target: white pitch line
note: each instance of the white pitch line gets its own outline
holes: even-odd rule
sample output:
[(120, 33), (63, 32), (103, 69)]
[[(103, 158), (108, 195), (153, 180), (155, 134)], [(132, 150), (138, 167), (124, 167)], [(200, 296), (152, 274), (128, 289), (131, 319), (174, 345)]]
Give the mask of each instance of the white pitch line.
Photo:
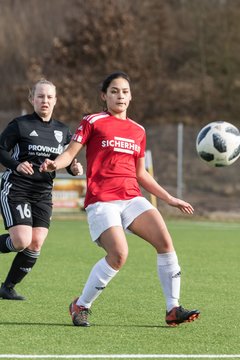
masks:
[(129, 354), (121, 355), (123, 354), (109, 355), (93, 355), (95, 354), (89, 355), (31, 355), (9, 354), (0, 354), (0, 358), (7, 359), (223, 359), (223, 358), (227, 359), (240, 358), (240, 354), (227, 354), (217, 355), (211, 354), (212, 355), (203, 354), (193, 355), (175, 354), (177, 355), (169, 354), (153, 354), (149, 355), (145, 354)]

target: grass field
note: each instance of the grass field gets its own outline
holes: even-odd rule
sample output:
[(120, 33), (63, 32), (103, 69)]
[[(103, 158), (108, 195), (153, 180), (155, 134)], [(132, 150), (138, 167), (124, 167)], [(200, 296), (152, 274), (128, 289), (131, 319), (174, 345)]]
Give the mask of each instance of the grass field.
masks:
[[(164, 358), (197, 358), (213, 355), (220, 358), (224, 356), (232, 359), (240, 356), (240, 313), (239, 309), (240, 287), (240, 274), (239, 270), (240, 256), (240, 224), (234, 223), (201, 222), (177, 220), (168, 222), (168, 226), (174, 240), (182, 270), (181, 304), (187, 308), (199, 308), (202, 317), (195, 322), (174, 328), (164, 326), (165, 306), (156, 271), (156, 256), (154, 250), (142, 240), (132, 235), (128, 235), (130, 252), (127, 263), (94, 304), (92, 308), (91, 327), (85, 328), (73, 327), (68, 311), (68, 306), (72, 299), (79, 294), (93, 264), (104, 255), (103, 250), (92, 243), (89, 236), (87, 222), (83, 220), (53, 220), (47, 241), (44, 246), (38, 263), (32, 272), (16, 290), (27, 297), (27, 301), (16, 302), (0, 300), (0, 358), (12, 359), (46, 357), (63, 358), (114, 358), (113, 353), (124, 359), (137, 358)], [(4, 279), (13, 254), (0, 255), (0, 281)]]

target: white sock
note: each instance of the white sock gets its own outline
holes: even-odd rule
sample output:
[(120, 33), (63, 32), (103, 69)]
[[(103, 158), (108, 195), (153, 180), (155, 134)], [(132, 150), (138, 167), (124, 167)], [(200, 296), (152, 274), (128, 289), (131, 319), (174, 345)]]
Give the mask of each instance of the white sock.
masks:
[(83, 291), (76, 304), (80, 306), (81, 305), (87, 308), (90, 308), (93, 302), (101, 293), (106, 286), (111, 280), (118, 272), (118, 270), (113, 269), (107, 262), (105, 258), (100, 259), (92, 269), (87, 281), (84, 287)]
[(180, 279), (181, 271), (180, 267), (178, 263), (178, 259), (175, 250), (174, 252), (164, 253), (157, 255), (157, 262), (158, 274), (161, 284), (165, 298), (166, 302), (167, 311), (169, 311), (174, 307), (179, 306), (180, 290)]

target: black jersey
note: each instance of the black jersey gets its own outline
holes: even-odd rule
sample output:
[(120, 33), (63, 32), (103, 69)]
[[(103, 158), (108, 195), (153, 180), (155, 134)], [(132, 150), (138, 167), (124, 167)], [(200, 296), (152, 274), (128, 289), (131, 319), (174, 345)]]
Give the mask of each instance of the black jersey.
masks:
[[(45, 194), (50, 196), (52, 189), (55, 172), (47, 173), (39, 171), (39, 168), (46, 158), (53, 160), (62, 152), (71, 139), (71, 133), (68, 127), (64, 124), (56, 120), (52, 119), (48, 122), (44, 122), (35, 112), (33, 114), (29, 114), (16, 118), (10, 122), (0, 136), (0, 163), (6, 167), (6, 169), (1, 180), (9, 183), (15, 194), (19, 191), (23, 194), (37, 198), (41, 195), (41, 198)], [(34, 172), (34, 175), (24, 175), (16, 171), (18, 164), (25, 161), (32, 163)]]

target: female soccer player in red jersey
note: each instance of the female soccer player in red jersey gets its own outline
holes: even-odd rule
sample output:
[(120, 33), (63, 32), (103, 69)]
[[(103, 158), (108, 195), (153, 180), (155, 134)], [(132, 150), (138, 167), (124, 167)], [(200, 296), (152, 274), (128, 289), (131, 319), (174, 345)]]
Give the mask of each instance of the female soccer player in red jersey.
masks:
[(147, 199), (142, 196), (139, 185), (149, 192), (170, 205), (179, 208), (183, 213), (192, 214), (194, 210), (190, 204), (172, 196), (158, 184), (150, 174), (146, 171), (144, 158), (146, 139), (145, 131), (143, 127), (127, 117), (127, 110), (131, 100), (130, 81), (128, 75), (122, 72), (115, 72), (107, 77), (102, 83), (101, 96), (106, 105), (106, 111), (84, 117), (76, 131), (68, 148), (53, 161), (46, 159), (41, 167), (41, 171), (54, 171), (69, 165), (83, 147), (86, 146), (87, 168), (87, 192), (85, 200), (85, 205), (92, 239), (106, 251), (106, 256), (97, 262), (92, 270), (81, 294), (70, 305), (70, 313), (74, 326), (89, 326), (88, 317), (92, 303), (100, 294), (125, 263), (128, 255), (128, 245), (124, 231), (129, 231), (137, 235), (149, 243), (156, 249), (158, 274), (166, 301), (166, 323), (172, 326), (192, 321), (201, 313), (197, 310), (185, 310), (179, 303), (181, 271), (171, 237), (160, 213)]

